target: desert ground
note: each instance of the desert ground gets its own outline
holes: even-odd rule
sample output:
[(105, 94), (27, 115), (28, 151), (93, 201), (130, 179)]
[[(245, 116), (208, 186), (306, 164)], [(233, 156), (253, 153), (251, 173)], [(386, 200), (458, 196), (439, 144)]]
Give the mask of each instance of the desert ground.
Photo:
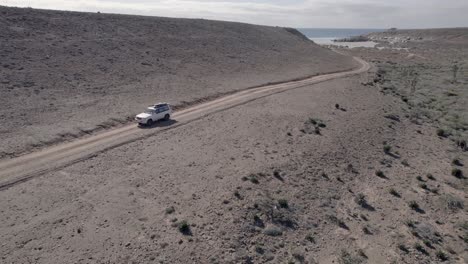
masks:
[(7, 158), (86, 135), (104, 129), (126, 123), (149, 105), (163, 99), (179, 108), (235, 91), (264, 84), (297, 79), (324, 73), (348, 70), (356, 66), (352, 59), (319, 47), (293, 29), (204, 20), (182, 19), (54, 11), (0, 7), (0, 92), (0, 120), (2, 124), (0, 132), (0, 158)]
[[(466, 53), (468, 30), (458, 29), (441, 31), (392, 31), (369, 36), (381, 44), (377, 48), (339, 49), (340, 53), (360, 57), (373, 65), (369, 71), (253, 98), (240, 104), (207, 114), (189, 122), (169, 125), (157, 133), (98, 153), (90, 157), (0, 190), (0, 258), (3, 263), (354, 263), (468, 263), (467, 165), (466, 144), (467, 89)], [(293, 58), (287, 63), (273, 71), (275, 78), (269, 77), (264, 58), (255, 57), (254, 71), (263, 71), (257, 84), (353, 69), (357, 66), (352, 58), (318, 46), (280, 28), (267, 28), (304, 48), (289, 51), (299, 57), (310, 51), (311, 58), (302, 58), (296, 69)], [(219, 81), (233, 81), (229, 89), (208, 88), (194, 84), (172, 94), (190, 97), (190, 92), (198, 91), (196, 98), (244, 89), (255, 84), (241, 78), (245, 69), (241, 66), (238, 83), (219, 73), (223, 68), (219, 65), (214, 74)], [(71, 112), (96, 122), (85, 107), (77, 107)], [(114, 104), (113, 90), (103, 89), (107, 93), (101, 101)], [(22, 147), (5, 143), (2, 147), (13, 152)], [(7, 9), (7, 12), (34, 12), (29, 10)], [(205, 82), (205, 75), (194, 75), (201, 82)], [(138, 99), (132, 99), (128, 107), (136, 106)], [(46, 151), (48, 147), (42, 146), (32, 152)], [(43, 130), (44, 135), (54, 134), (49, 128)], [(136, 68), (132, 78), (138, 79), (140, 74)], [(454, 75), (454, 59), (458, 68)], [(3, 160), (15, 159), (13, 154)]]

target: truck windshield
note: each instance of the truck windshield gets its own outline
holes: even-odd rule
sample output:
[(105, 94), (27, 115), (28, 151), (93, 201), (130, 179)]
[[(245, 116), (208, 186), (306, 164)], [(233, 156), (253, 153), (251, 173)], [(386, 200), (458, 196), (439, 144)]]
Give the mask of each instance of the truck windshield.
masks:
[(150, 114), (154, 113), (154, 110), (149, 110), (149, 109), (144, 112)]

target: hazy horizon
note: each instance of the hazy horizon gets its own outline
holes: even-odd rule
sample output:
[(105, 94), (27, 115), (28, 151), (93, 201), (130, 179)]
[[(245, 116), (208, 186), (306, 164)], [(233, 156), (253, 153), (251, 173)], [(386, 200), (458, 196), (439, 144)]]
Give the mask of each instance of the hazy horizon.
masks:
[(391, 2), (380, 0), (344, 0), (331, 2), (322, 0), (225, 0), (221, 1), (209, 0), (138, 0), (132, 1), (124, 0), (0, 0), (0, 5), (15, 7), (26, 7), (55, 10), (110, 13), (119, 14), (170, 17), (220, 20), (274, 26), (281, 26), (305, 29), (309, 28), (338, 29), (384, 29), (393, 27), (407, 29), (468, 27), (466, 16), (468, 12), (468, 2), (449, 0), (442, 2), (435, 0), (415, 0), (411, 1), (395, 0)]

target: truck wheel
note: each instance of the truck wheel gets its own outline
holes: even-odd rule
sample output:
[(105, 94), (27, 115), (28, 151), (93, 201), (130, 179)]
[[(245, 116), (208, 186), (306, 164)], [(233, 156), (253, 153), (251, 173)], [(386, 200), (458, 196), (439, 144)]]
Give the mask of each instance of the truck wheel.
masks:
[(167, 113), (164, 117), (165, 122), (166, 121), (170, 119), (170, 115), (168, 114)]
[(152, 126), (153, 124), (153, 120), (151, 119), (149, 119), (146, 123), (147, 126)]

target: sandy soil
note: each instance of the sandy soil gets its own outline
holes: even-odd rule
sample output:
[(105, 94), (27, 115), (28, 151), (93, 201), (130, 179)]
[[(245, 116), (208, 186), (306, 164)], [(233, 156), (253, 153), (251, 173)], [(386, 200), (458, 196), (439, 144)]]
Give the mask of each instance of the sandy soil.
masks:
[[(467, 258), (465, 237), (467, 213), (463, 206), (466, 199), (466, 181), (450, 175), (455, 148), (448, 139), (437, 137), (435, 128), (429, 124), (416, 124), (405, 116), (410, 110), (407, 104), (392, 95), (384, 94), (374, 86), (363, 84), (374, 78), (372, 74), (332, 81), (273, 95), (221, 112), (153, 137), (126, 145), (55, 172), (0, 192), (0, 232), (3, 239), (0, 254), (4, 262), (33, 263), (342, 263), (435, 263), (443, 253), (451, 263), (464, 263)], [(463, 155), (459, 161), (465, 165), (468, 161)], [(384, 153), (384, 145), (392, 146), (388, 152)], [(417, 206), (409, 207), (413, 200)]]
[(51, 11), (0, 7), (0, 92), (0, 121), (2, 125), (0, 131), (0, 157), (10, 157), (20, 153), (88, 134), (94, 131), (127, 122), (129, 118), (142, 111), (145, 106), (161, 100), (176, 105), (183, 105), (236, 90), (268, 83), (305, 77), (321, 73), (347, 70), (355, 66), (350, 58), (339, 55), (312, 43), (295, 30), (276, 27), (267, 27), (236, 23), (214, 21)]

